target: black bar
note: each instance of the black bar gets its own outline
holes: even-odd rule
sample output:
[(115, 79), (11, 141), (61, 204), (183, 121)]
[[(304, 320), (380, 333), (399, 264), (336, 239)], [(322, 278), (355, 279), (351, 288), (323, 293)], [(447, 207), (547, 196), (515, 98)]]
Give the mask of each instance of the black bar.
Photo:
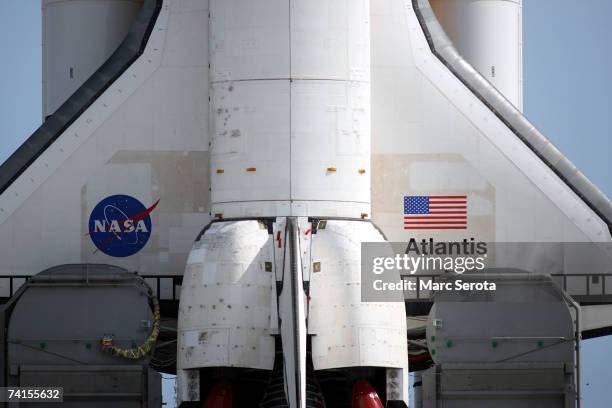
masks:
[(587, 282), (587, 296), (590, 295), (590, 290), (591, 276), (589, 275), (586, 276)]

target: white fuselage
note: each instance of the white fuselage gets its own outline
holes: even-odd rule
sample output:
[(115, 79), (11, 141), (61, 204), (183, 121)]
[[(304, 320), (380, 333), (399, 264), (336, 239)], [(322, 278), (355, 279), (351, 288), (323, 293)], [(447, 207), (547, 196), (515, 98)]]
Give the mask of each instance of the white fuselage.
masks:
[(370, 45), (369, 0), (347, 2), (270, 0), (261, 2), (235, 1), (210, 1), (210, 13), (211, 159), (211, 192), (212, 214), (225, 218), (260, 216), (334, 216), (358, 218), (370, 214)]
[[(312, 364), (315, 370), (351, 367), (382, 367), (401, 371), (395, 383), (407, 385), (407, 355), (405, 311), (403, 301), (378, 304), (357, 302), (361, 295), (360, 242), (385, 240), (368, 218), (370, 214), (370, 1), (337, 2), (304, 0), (233, 1), (215, 0), (210, 2), (211, 172), (211, 214), (217, 219), (197, 241), (187, 263), (179, 312), (179, 398), (183, 400), (206, 399), (187, 391), (195, 369), (218, 366), (273, 370), (276, 345), (272, 337), (280, 335), (287, 402), (290, 407), (306, 407), (308, 336), (312, 336)], [(407, 401), (406, 387), (400, 386), (401, 391), (389, 392), (389, 399)], [(382, 339), (389, 345), (385, 351), (374, 352), (372, 344)]]

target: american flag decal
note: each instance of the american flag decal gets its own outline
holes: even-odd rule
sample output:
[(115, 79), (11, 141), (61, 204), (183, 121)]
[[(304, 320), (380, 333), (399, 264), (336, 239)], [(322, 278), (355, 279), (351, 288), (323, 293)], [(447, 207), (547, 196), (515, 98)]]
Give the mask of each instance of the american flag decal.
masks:
[(404, 229), (467, 229), (467, 195), (461, 196), (404, 196)]

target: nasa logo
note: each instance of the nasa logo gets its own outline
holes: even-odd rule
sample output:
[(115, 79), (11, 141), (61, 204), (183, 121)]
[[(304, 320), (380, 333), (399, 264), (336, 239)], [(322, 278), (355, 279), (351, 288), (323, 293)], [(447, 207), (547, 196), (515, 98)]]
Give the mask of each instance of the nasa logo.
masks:
[(150, 238), (152, 230), (151, 214), (158, 204), (159, 200), (147, 209), (139, 200), (127, 195), (112, 195), (99, 202), (92, 211), (90, 215), (88, 228), (90, 237), (97, 249), (112, 257), (128, 257), (138, 252), (146, 245)]

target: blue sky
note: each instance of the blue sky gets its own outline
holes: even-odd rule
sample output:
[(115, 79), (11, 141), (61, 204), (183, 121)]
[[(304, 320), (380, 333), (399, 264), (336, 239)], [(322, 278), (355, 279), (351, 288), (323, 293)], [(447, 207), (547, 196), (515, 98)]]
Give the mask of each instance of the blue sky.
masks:
[[(523, 18), (524, 62), (524, 108), (526, 116), (584, 173), (609, 196), (612, 196), (612, 128), (610, 99), (612, 95), (612, 24), (608, 23), (612, 15), (612, 0), (524, 0)], [(0, 48), (2, 55), (0, 62), (0, 162), (10, 155), (41, 122), (41, 63), (40, 0), (1, 0), (0, 21)], [(609, 406), (609, 393), (612, 383), (609, 366), (612, 361), (612, 337), (583, 341), (583, 372), (584, 407), (601, 408)]]
[(42, 104), (41, 85), (42, 79), (41, 60), (41, 33), (40, 0), (2, 0), (2, 6), (0, 13), (0, 51), (3, 55), (0, 59), (0, 161), (2, 161), (16, 149), (39, 125), (41, 121)]
[[(527, 117), (588, 177), (608, 196), (612, 198), (612, 137), (611, 104), (612, 90), (612, 24), (612, 0), (524, 0), (523, 15), (524, 110)], [(610, 389), (612, 385), (610, 366), (612, 359), (612, 336), (582, 342), (582, 366), (583, 408), (604, 408), (610, 406)]]
[(612, 0), (524, 0), (523, 16), (524, 66), (524, 110), (527, 117), (588, 177), (608, 196), (612, 198), (612, 123), (610, 116), (612, 89), (612, 26), (610, 22), (612, 15)]

